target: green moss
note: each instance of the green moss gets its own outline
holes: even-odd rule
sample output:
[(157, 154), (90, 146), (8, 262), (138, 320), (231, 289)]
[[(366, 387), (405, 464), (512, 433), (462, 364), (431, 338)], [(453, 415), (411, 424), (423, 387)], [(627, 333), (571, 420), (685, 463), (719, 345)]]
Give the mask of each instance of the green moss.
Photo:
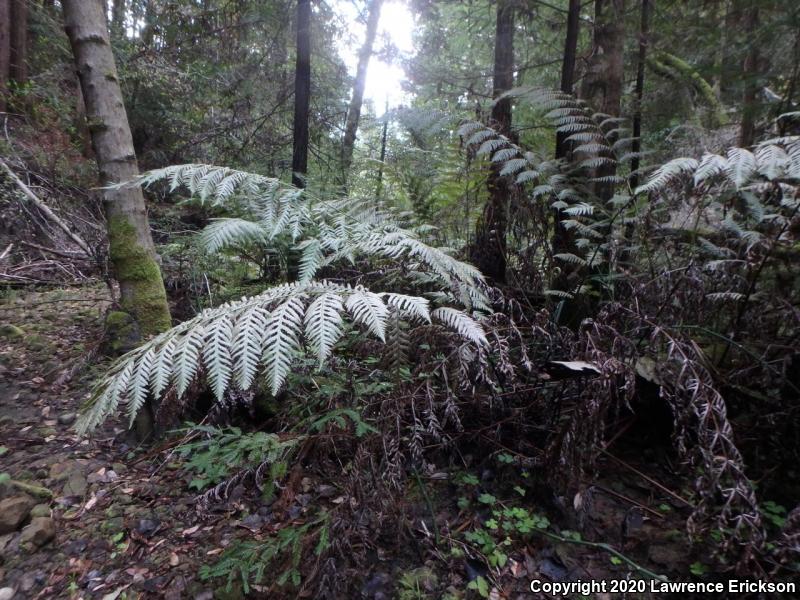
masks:
[(663, 51), (647, 61), (656, 73), (666, 77), (679, 78), (690, 84), (698, 94), (709, 109), (708, 122), (709, 127), (719, 127), (728, 123), (728, 118), (724, 108), (710, 84), (701, 76), (697, 70), (688, 63), (675, 55)]
[(25, 333), (23, 329), (12, 324), (2, 324), (0, 327), (0, 338), (11, 339), (18, 339), (23, 337)]
[(134, 317), (140, 328), (142, 335), (147, 336), (165, 331), (172, 325), (164, 286), (159, 267), (154, 257), (138, 243), (134, 227), (123, 218), (115, 217), (109, 221), (110, 256), (117, 279), (123, 289), (122, 308)]

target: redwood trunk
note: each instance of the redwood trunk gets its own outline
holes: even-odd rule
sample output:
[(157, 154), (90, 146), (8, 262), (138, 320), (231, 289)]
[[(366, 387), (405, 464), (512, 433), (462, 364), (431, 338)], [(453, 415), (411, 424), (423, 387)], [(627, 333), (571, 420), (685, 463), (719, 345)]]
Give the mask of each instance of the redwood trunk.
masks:
[[(499, 175), (500, 167), (492, 163), (487, 184), (489, 195), (484, 211), (476, 226), (476, 235), (471, 251), (471, 260), (489, 279), (496, 283), (506, 283), (506, 241), (508, 201), (509, 190), (503, 178)], [(496, 99), (513, 86), (514, 58), (513, 40), (515, 18), (513, 0), (499, 0), (497, 6), (495, 48), (493, 82), (493, 97)], [(512, 103), (508, 97), (494, 103), (491, 114), (491, 126), (501, 134), (512, 138)]]
[[(561, 74), (561, 91), (567, 94), (573, 94), (575, 65), (577, 52), (577, 43), (579, 34), (580, 0), (570, 0), (568, 9), (567, 28)], [(559, 209), (553, 209), (554, 224), (552, 246), (553, 254), (574, 253), (574, 237), (571, 231), (565, 228), (562, 223), (566, 215)], [(568, 151), (568, 145), (566, 141), (568, 134), (564, 132), (558, 132), (556, 139), (556, 158), (566, 158)], [(554, 288), (566, 291), (568, 274), (565, 263), (560, 276), (555, 278), (552, 284)]]
[(631, 186), (634, 190), (638, 186), (640, 161), (638, 154), (641, 150), (641, 133), (645, 70), (647, 55), (649, 28), (650, 0), (641, 0), (641, 6), (639, 42), (637, 62), (637, 74), (635, 90), (635, 102), (632, 132), (633, 138), (631, 150), (634, 155), (631, 164)]
[(10, 64), (9, 75), (11, 80), (20, 85), (24, 84), (28, 79), (27, 58), (28, 36), (28, 11), (27, 0), (11, 0), (11, 20), (10, 43)]
[(293, 139), (292, 182), (296, 187), (305, 187), (305, 175), (307, 175), (309, 130), (310, 84), (311, 69), (310, 58), (310, 29), (311, 11), (310, 0), (298, 0), (297, 11), (297, 48), (295, 78), (295, 93)]
[[(615, 117), (619, 117), (623, 85), (624, 19), (625, 0), (595, 0), (595, 16), (592, 51), (583, 82), (581, 96), (594, 111)], [(608, 200), (613, 196), (614, 186), (608, 183), (595, 184), (595, 192), (601, 200)], [(615, 174), (613, 165), (605, 165), (595, 170), (594, 177), (607, 177)]]
[(742, 113), (739, 140), (739, 147), (747, 147), (753, 145), (755, 141), (755, 123), (757, 108), (757, 93), (758, 89), (757, 80), (758, 75), (757, 70), (759, 56), (754, 34), (758, 23), (759, 15), (758, 8), (753, 6), (747, 9), (744, 16), (744, 22), (746, 37), (750, 43), (743, 65), (743, 74), (745, 83), (742, 101)]
[[(580, 0), (569, 0), (567, 23), (567, 28), (565, 40), (564, 54), (562, 64), (560, 90), (568, 95), (573, 93), (574, 77), (580, 21)], [(556, 151), (556, 158), (562, 158), (566, 156), (566, 150), (565, 139), (568, 135), (566, 132), (557, 132)]]
[(353, 91), (348, 110), (342, 148), (342, 182), (346, 185), (352, 160), (363, 100), (368, 66), (372, 54), (374, 42), (377, 32), (383, 0), (372, 0), (369, 9), (365, 41), (360, 51)]
[(7, 104), (8, 84), (10, 76), (10, 34), (11, 12), (11, 0), (0, 0), (0, 112), (5, 112), (7, 109)]

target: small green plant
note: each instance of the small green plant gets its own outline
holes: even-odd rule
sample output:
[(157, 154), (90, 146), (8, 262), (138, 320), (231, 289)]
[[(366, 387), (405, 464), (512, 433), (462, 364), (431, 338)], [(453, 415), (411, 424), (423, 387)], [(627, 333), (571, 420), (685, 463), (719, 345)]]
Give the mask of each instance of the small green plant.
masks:
[(323, 554), (329, 546), (327, 512), (320, 517), (301, 525), (288, 525), (276, 532), (273, 536), (261, 541), (237, 541), (227, 548), (215, 564), (201, 567), (199, 573), (201, 580), (217, 579), (223, 577), (227, 579), (227, 590), (231, 590), (235, 580), (240, 580), (245, 595), (249, 593), (251, 583), (258, 584), (263, 581), (268, 566), (278, 564), (285, 565), (285, 570), (278, 575), (274, 582), (281, 587), (288, 585), (297, 588), (303, 579), (299, 569), (305, 550), (315, 538), (319, 538), (313, 551), (317, 555)]
[(271, 486), (273, 481), (281, 479), (286, 472), (288, 455), (301, 438), (282, 439), (276, 434), (261, 432), (244, 433), (238, 427), (222, 428), (199, 425), (192, 425), (186, 430), (206, 434), (204, 438), (186, 443), (178, 447), (177, 454), (188, 459), (184, 466), (195, 474), (188, 487), (201, 490), (221, 482), (238, 470), (267, 462), (270, 463), (270, 476), (267, 480), (268, 485), (264, 493), (268, 495), (272, 492)]
[(489, 583), (483, 576), (478, 576), (468, 583), (468, 589), (475, 590), (483, 598), (489, 598)]
[(787, 511), (785, 507), (770, 500), (762, 503), (761, 508), (763, 514), (776, 528), (780, 529), (785, 525)]
[(707, 570), (705, 566), (701, 563), (696, 561), (690, 565), (690, 571), (694, 576), (700, 577), (706, 574)]
[(429, 595), (438, 582), (438, 578), (434, 572), (427, 567), (421, 567), (402, 574), (398, 581), (398, 600), (424, 600), (433, 596)]

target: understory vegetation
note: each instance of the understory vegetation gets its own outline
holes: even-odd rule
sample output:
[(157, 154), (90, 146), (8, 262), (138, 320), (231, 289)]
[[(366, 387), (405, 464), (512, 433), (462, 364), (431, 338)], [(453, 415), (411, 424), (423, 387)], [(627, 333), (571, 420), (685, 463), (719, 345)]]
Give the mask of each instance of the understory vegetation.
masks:
[[(288, 98), (304, 89), (286, 73), (301, 72), (302, 45), (284, 32), (290, 22), (300, 31), (303, 2), (254, 3), (180, 2), (157, 10), (151, 2), (122, 2), (123, 19), (110, 29), (136, 152), (145, 171), (131, 180), (95, 183), (90, 158), (96, 156), (102, 176), (102, 141), (86, 149), (87, 129), (55, 71), (70, 61), (53, 3), (31, 3), (32, 63), (42, 74), (0, 90), (9, 99), (0, 180), (0, 209), (11, 225), (0, 230), (4, 311), (27, 289), (107, 283), (104, 332), (76, 370), (92, 365), (92, 386), (82, 389), (74, 436), (124, 443), (128, 461), (175, 465), (173, 487), (188, 498), (199, 524), (237, 517), (237, 529), (197, 564), (196, 578), (219, 597), (510, 598), (527, 590), (530, 579), (571, 580), (580, 576), (671, 581), (721, 581), (734, 576), (781, 582), (796, 581), (800, 567), (800, 244), (800, 112), (796, 111), (797, 43), (767, 66), (750, 60), (771, 32), (782, 48), (791, 42), (781, 19), (797, 24), (797, 6), (769, 3), (710, 2), (705, 16), (752, 40), (726, 42), (697, 25), (704, 50), (686, 60), (665, 52), (682, 35), (668, 22), (676, 9), (644, 1), (617, 17), (640, 33), (621, 39), (617, 106), (590, 88), (599, 71), (611, 90), (616, 67), (596, 64), (598, 35), (609, 35), (608, 13), (581, 9), (592, 35), (581, 69), (584, 87), (558, 85), (544, 48), (563, 43), (562, 21), (580, 3), (556, 2), (557, 7), (494, 3), (407, 3), (416, 16), (415, 53), (403, 57), (408, 101), (384, 111), (367, 101), (362, 117), (336, 42), (339, 3), (314, 3), (311, 132), (305, 122), (307, 168), (298, 169), (298, 123), (289, 118)], [(149, 335), (104, 240), (111, 194), (140, 194), (145, 230), (125, 229), (162, 271), (166, 293), (172, 324)], [(359, 137), (342, 159), (338, 140), (355, 110)], [(503, 30), (512, 39), (510, 86), (503, 82)], [(778, 107), (754, 101), (753, 80), (780, 100)], [(24, 343), (4, 312), (3, 344)], [(54, 164), (47, 143), (70, 150), (68, 164)], [(391, 62), (398, 52), (388, 41), (384, 50), (361, 49)], [(458, 85), (448, 76), (448, 58), (461, 57)], [(482, 30), (497, 31), (492, 48), (472, 35)], [(54, 206), (66, 226), (47, 216), (41, 196)], [(665, 99), (680, 81), (685, 88), (671, 107)], [(362, 6), (368, 32), (370, 13), (381, 1)], [(623, 2), (597, 1), (609, 12)], [(131, 443), (131, 427), (147, 439)], [(0, 482), (24, 480), (10, 472)]]

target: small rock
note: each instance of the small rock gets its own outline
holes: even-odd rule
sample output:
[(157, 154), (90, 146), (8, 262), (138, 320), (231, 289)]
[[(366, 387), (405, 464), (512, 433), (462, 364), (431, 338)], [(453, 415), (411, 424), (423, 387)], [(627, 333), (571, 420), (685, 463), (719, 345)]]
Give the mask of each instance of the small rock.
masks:
[(23, 545), (28, 543), (32, 543), (36, 546), (43, 546), (55, 537), (55, 527), (54, 522), (51, 518), (45, 517), (38, 517), (31, 520), (31, 523), (24, 528), (20, 537), (20, 544)]
[(659, 565), (665, 566), (671, 569), (677, 569), (680, 564), (686, 560), (686, 551), (679, 546), (657, 545), (649, 547), (648, 556), (651, 561)]
[(158, 520), (154, 519), (143, 518), (138, 520), (135, 527), (135, 531), (140, 534), (146, 537), (150, 537), (159, 529), (160, 523)]
[(0, 588), (0, 600), (11, 600), (15, 595), (15, 590), (9, 587)]
[(82, 469), (83, 465), (77, 461), (73, 460), (68, 460), (66, 461), (53, 463), (50, 467), (49, 476), (51, 480), (58, 481), (65, 480), (76, 471), (80, 471)]
[(124, 475), (128, 470), (128, 468), (125, 464), (118, 462), (116, 462), (112, 464), (112, 468), (116, 473), (120, 475)]
[(69, 478), (63, 489), (63, 494), (66, 496), (81, 496), (85, 495), (88, 486), (86, 477), (81, 472), (73, 472), (69, 477)]
[(27, 518), (36, 503), (30, 496), (24, 495), (19, 495), (0, 501), (0, 535), (15, 531)]
[(256, 514), (252, 514), (242, 519), (241, 524), (244, 527), (249, 529), (254, 532), (259, 530), (263, 523), (263, 519), (260, 515)]
[(58, 423), (65, 426), (70, 425), (76, 420), (76, 413), (73, 412), (63, 413), (63, 414), (59, 415), (58, 419)]
[(88, 546), (88, 541), (85, 539), (78, 539), (66, 543), (63, 547), (64, 552), (69, 556), (77, 556), (83, 554)]
[(49, 505), (42, 503), (43, 504), (38, 504), (31, 509), (30, 515), (32, 518), (39, 517), (50, 517), (51, 513)]
[(336, 487), (326, 484), (322, 484), (317, 487), (317, 492), (321, 498), (328, 498), (333, 496), (339, 491)]

